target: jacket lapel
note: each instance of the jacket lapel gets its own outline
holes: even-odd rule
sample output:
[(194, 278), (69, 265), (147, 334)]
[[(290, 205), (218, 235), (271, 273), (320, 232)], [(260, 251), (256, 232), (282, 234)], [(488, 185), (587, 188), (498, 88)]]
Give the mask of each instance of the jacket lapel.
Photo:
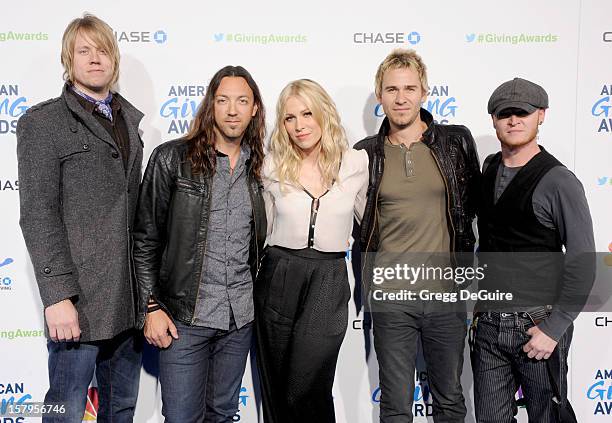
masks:
[(93, 135), (115, 148), (117, 148), (116, 144), (112, 138), (102, 125), (98, 122), (94, 116), (86, 112), (73, 95), (68, 92), (69, 87), (66, 83), (62, 95), (69, 109), (88, 129)]
[(139, 124), (144, 115), (119, 94), (114, 94), (121, 105), (121, 112), (125, 120), (129, 136), (130, 150), (130, 156), (128, 159), (126, 174), (128, 175), (131, 173), (134, 163), (139, 152), (143, 148), (138, 131)]

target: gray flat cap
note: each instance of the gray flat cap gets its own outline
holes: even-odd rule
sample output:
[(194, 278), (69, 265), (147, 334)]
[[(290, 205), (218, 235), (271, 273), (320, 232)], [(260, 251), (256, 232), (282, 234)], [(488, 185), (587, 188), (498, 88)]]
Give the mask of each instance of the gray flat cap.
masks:
[(488, 102), (488, 113), (496, 116), (505, 109), (512, 108), (522, 109), (528, 113), (532, 113), (538, 109), (544, 109), (548, 108), (548, 96), (545, 90), (540, 86), (530, 81), (517, 77), (512, 80), (505, 82), (495, 89)]

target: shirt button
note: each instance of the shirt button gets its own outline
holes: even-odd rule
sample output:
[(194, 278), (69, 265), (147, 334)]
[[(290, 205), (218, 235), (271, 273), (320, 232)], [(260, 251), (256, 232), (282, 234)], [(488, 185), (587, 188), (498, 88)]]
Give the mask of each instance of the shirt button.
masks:
[(230, 215), (232, 214), (232, 210), (230, 208), (228, 211)]
[(115, 151), (112, 152), (112, 157), (116, 159), (119, 157), (119, 153)]
[(51, 273), (51, 269), (49, 267), (45, 267), (43, 270), (43, 271), (45, 274), (49, 274)]
[(82, 147), (84, 151), (88, 151), (90, 148), (88, 144), (83, 144)]
[(227, 235), (227, 240), (230, 240), (231, 239), (231, 235)]

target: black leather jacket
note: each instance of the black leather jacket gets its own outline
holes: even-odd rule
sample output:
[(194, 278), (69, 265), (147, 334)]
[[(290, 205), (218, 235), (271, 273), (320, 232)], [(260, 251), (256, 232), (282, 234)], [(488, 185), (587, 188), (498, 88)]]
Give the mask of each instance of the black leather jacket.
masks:
[[(160, 305), (175, 319), (190, 324), (193, 320), (197, 294), (200, 282), (206, 243), (211, 200), (211, 178), (192, 174), (190, 163), (186, 158), (187, 146), (184, 140), (180, 139), (164, 143), (156, 148), (151, 155), (140, 189), (138, 209), (134, 231), (134, 266), (139, 287), (139, 305), (138, 326), (143, 327), (148, 299), (152, 294)], [(267, 226), (261, 185), (249, 171), (247, 179), (253, 214), (249, 255), (249, 263), (254, 281), (262, 255)]]
[[(475, 240), (471, 221), (475, 218), (481, 174), (476, 146), (470, 131), (464, 126), (456, 125), (441, 125), (434, 123), (432, 115), (421, 107), (420, 119), (427, 124), (427, 129), (423, 134), (423, 141), (430, 149), (444, 179), (447, 197), (447, 215), (451, 240), (451, 250), (455, 252), (473, 252)], [(366, 205), (361, 225), (360, 236), (360, 245), (362, 252), (376, 252), (379, 244), (378, 209), (378, 196), (384, 168), (384, 140), (389, 130), (389, 123), (386, 117), (377, 135), (368, 137), (354, 145), (354, 149), (364, 149), (368, 152), (370, 174)]]

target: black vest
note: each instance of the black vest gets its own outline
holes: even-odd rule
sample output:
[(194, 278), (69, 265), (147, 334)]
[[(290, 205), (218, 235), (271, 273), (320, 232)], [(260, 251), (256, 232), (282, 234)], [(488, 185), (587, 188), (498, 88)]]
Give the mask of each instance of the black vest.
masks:
[(502, 292), (511, 292), (515, 295), (512, 303), (502, 306), (506, 310), (554, 303), (563, 268), (562, 244), (558, 230), (549, 228), (541, 224), (534, 213), (532, 199), (534, 191), (543, 176), (553, 168), (562, 164), (540, 146), (541, 151), (520, 169), (495, 203), (495, 184), (497, 172), (502, 159), (500, 153), (496, 154), (485, 171), (483, 177), (480, 208), (478, 218), (479, 240), (479, 258), (481, 263), (487, 263), (486, 276), (480, 287), (493, 291), (498, 289)]
[(524, 166), (518, 172), (495, 204), (495, 182), (498, 169), (501, 162), (501, 153), (496, 154), (484, 173), (481, 196), (482, 202), (478, 219), (480, 252), (561, 252), (562, 243), (558, 231), (546, 227), (539, 222), (533, 210), (532, 199), (534, 190), (544, 175), (554, 167), (562, 165), (559, 161), (543, 149), (537, 154)]

